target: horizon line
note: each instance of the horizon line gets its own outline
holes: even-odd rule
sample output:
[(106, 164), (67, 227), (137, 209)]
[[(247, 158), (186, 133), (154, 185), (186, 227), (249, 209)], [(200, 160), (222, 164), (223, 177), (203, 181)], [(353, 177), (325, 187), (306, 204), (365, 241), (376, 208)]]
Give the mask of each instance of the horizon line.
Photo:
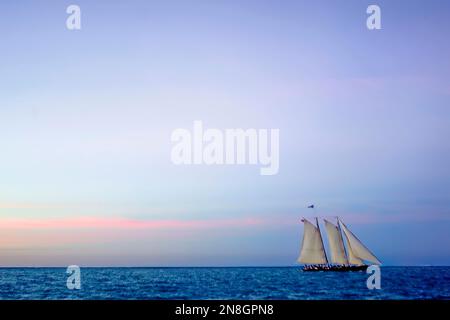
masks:
[[(238, 266), (240, 265), (232, 266), (190, 266), (186, 265), (182, 266), (107, 266), (96, 265), (92, 266), (77, 266), (83, 268), (301, 268), (302, 265), (273, 265), (275, 266), (267, 265), (246, 265)], [(445, 265), (445, 264), (428, 264), (424, 265), (381, 265), (380, 268), (387, 267), (450, 267), (450, 264)], [(15, 268), (31, 268), (29, 269), (38, 268), (67, 268), (70, 266), (1, 266), (0, 264), (0, 269)]]

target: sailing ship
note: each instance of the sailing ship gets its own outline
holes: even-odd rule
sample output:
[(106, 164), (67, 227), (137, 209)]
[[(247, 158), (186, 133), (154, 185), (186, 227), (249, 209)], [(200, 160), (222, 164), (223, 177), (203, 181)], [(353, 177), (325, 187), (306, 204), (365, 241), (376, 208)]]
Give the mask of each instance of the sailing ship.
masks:
[[(368, 266), (365, 262), (369, 262), (373, 264), (381, 265), (381, 263), (375, 255), (358, 239), (337, 216), (337, 225), (323, 218), (325, 226), (331, 255), (331, 261), (328, 259), (320, 229), (318, 217), (315, 217), (315, 225), (303, 217), (302, 221), (304, 224), (304, 231), (300, 255), (297, 261), (302, 264), (304, 264), (303, 271), (365, 271)], [(345, 237), (346, 247), (344, 244), (342, 233)]]

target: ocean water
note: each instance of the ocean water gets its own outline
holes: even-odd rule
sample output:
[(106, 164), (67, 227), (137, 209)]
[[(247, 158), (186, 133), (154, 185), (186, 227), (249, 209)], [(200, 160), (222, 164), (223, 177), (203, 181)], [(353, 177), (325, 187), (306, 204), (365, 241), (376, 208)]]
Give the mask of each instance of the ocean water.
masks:
[(67, 277), (66, 268), (0, 268), (0, 299), (284, 299), (450, 299), (450, 267), (381, 267), (381, 290), (368, 290), (366, 284), (368, 274), (361, 272), (338, 273), (330, 272), (303, 272), (297, 267), (249, 267), (217, 268), (81, 268), (81, 290), (69, 290), (66, 285)]

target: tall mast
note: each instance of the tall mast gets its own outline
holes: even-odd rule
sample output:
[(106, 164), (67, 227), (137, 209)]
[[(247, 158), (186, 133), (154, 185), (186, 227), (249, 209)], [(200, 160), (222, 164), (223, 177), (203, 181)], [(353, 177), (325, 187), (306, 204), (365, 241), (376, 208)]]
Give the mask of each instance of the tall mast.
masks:
[(318, 231), (319, 231), (320, 239), (322, 243), (323, 251), (325, 257), (326, 263), (327, 264), (329, 263), (328, 260), (324, 244), (321, 233), (320, 228), (318, 221), (318, 219), (316, 216), (315, 220), (316, 218), (316, 223)]
[(348, 254), (345, 246), (343, 237), (341, 228), (340, 223), (339, 217), (335, 217), (337, 218), (337, 224), (340, 236), (341, 236), (343, 248), (344, 248), (344, 253), (347, 260), (348, 262)]

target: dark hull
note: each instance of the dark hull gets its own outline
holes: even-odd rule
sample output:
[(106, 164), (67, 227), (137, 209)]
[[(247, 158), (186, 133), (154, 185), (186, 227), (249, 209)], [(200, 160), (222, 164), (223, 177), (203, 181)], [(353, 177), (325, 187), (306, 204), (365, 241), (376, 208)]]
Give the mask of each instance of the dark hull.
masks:
[(362, 271), (366, 271), (366, 270), (368, 266), (367, 265), (359, 266), (331, 266), (321, 265), (313, 266), (307, 265), (303, 267), (302, 271), (309, 272), (329, 271), (336, 272), (343, 272)]

